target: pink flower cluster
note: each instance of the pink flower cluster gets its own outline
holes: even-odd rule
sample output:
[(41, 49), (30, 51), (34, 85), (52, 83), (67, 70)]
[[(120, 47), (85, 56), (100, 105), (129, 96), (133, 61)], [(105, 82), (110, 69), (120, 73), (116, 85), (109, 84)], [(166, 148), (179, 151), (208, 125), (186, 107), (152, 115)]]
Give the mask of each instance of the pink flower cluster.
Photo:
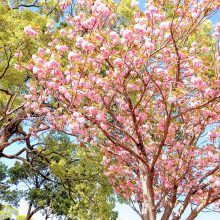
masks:
[(102, 2), (101, 0), (96, 0), (93, 5), (92, 7), (92, 11), (94, 15), (100, 15), (107, 16), (111, 14), (111, 12), (107, 6), (103, 3)]
[(60, 9), (63, 11), (68, 7), (70, 3), (69, 4), (69, 0), (63, 0), (59, 2)]
[(200, 69), (203, 67), (203, 61), (199, 59), (194, 59), (192, 62), (194, 67)]
[(32, 37), (36, 37), (38, 34), (38, 32), (34, 30), (29, 26), (27, 26), (24, 28), (24, 32), (29, 36)]
[(77, 37), (76, 42), (76, 46), (79, 47), (80, 47), (84, 50), (89, 53), (93, 51), (95, 47), (95, 45), (86, 40), (81, 37)]
[(81, 54), (73, 51), (69, 52), (68, 56), (68, 60), (71, 61), (78, 61), (82, 59), (82, 58)]
[(131, 7), (137, 7), (138, 5), (138, 0), (132, 0), (131, 5)]
[(22, 51), (18, 51), (20, 52), (17, 52), (13, 55), (17, 58), (21, 58), (23, 55)]
[(193, 84), (193, 86), (200, 90), (204, 90), (205, 89), (207, 85), (206, 82), (203, 81), (201, 77), (193, 77), (192, 76), (191, 81)]
[[(98, 145), (105, 156), (102, 163), (107, 170), (107, 174), (117, 193), (122, 194), (123, 198), (136, 197), (141, 204), (143, 197), (143, 189), (147, 187), (145, 172), (153, 177), (149, 180), (155, 195), (155, 202), (161, 202), (157, 209), (169, 207), (170, 195), (174, 193), (174, 188), (178, 185), (177, 196), (181, 197), (188, 194), (198, 185), (198, 193), (193, 194), (190, 202), (201, 203), (207, 194), (204, 189), (199, 188), (205, 181), (212, 180), (207, 188), (213, 189), (213, 196), (217, 191), (216, 187), (220, 185), (215, 178), (216, 173), (212, 174), (202, 182), (198, 182), (212, 169), (217, 165), (218, 157), (217, 141), (220, 137), (219, 129), (211, 126), (220, 122), (219, 110), (220, 78), (218, 73), (220, 56), (216, 51), (214, 55), (211, 45), (217, 39), (208, 34), (204, 35), (210, 39), (210, 45), (200, 40), (191, 43), (191, 31), (199, 17), (203, 15), (203, 6), (212, 0), (201, 0), (196, 6), (186, 9), (181, 6), (175, 12), (173, 22), (157, 1), (148, 0), (146, 4), (146, 9), (144, 13), (135, 8), (133, 14), (123, 27), (116, 16), (115, 5), (111, 1), (99, 0), (77, 0), (77, 14), (67, 18), (68, 25), (63, 29), (57, 31), (47, 48), (40, 48), (32, 58), (30, 66), (37, 79), (30, 89), (31, 96), (28, 96), (29, 107), (38, 114), (44, 114), (47, 119), (46, 123), (53, 129), (59, 129), (78, 138), (82, 141), (91, 145)], [(48, 97), (60, 103), (60, 108), (52, 110), (42, 105), (44, 100), (50, 101)], [(200, 143), (207, 131), (211, 131), (206, 135), (208, 143)], [(61, 7), (65, 10), (67, 1), (62, 1)], [(132, 1), (131, 6), (136, 7), (139, 1)], [(170, 1), (171, 5), (177, 7), (175, 1)], [(186, 41), (184, 46), (179, 42)], [(217, 25), (216, 32), (220, 31)], [(185, 38), (187, 32), (190, 36)], [(171, 8), (170, 13), (175, 9)]]
[(55, 46), (58, 51), (62, 53), (63, 52), (67, 51), (68, 49), (69, 48), (65, 45), (57, 45)]

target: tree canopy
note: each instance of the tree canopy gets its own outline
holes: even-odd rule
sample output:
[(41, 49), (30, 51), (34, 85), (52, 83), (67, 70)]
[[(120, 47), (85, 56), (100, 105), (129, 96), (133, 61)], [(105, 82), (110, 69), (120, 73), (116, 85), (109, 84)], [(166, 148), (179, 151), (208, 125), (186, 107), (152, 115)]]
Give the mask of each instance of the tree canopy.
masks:
[[(106, 174), (114, 188), (116, 193), (132, 204), (133, 198), (140, 207), (132, 206), (143, 220), (153, 220), (162, 212), (162, 219), (180, 219), (187, 209), (191, 206), (191, 211), (185, 219), (194, 219), (199, 213), (210, 205), (214, 208), (219, 208), (220, 197), (219, 192), (220, 183), (219, 162), (219, 112), (220, 108), (219, 71), (219, 42), (220, 28), (219, 24), (214, 26), (205, 20), (218, 11), (220, 1), (205, 0), (197, 1), (193, 0), (185, 1), (146, 1), (144, 12), (137, 9), (137, 1), (132, 1), (129, 6), (124, 0), (118, 3), (105, 0), (81, 0), (70, 6), (68, 1), (62, 0), (59, 5), (64, 12), (69, 7), (74, 8), (74, 13), (66, 16), (66, 25), (58, 31), (54, 25), (52, 32), (45, 33), (45, 37), (50, 36), (52, 40), (49, 45), (39, 50), (32, 58), (30, 62), (32, 66), (31, 71), (35, 78), (29, 85), (26, 108), (45, 118), (45, 124), (37, 129), (33, 129), (33, 133), (38, 135), (39, 131), (51, 129), (61, 131), (72, 136), (84, 149), (95, 146), (102, 150), (104, 156), (102, 162), (106, 169)], [(29, 27), (26, 33), (30, 38), (38, 39), (35, 27)], [(116, 10), (123, 3), (123, 10)]]
[[(106, 217), (110, 219), (116, 219), (117, 213), (113, 211), (115, 198), (112, 193), (112, 189), (107, 179), (103, 174), (103, 168), (100, 163), (101, 157), (96, 150), (92, 149), (90, 153), (80, 150), (76, 143), (71, 143), (67, 136), (63, 136), (57, 133), (55, 134), (42, 133), (40, 137), (36, 138), (31, 131), (32, 126), (39, 127), (44, 119), (38, 116), (32, 111), (28, 111), (24, 105), (26, 101), (24, 96), (28, 91), (27, 84), (32, 77), (28, 67), (24, 69), (21, 65), (27, 64), (33, 54), (37, 51), (39, 47), (45, 47), (51, 40), (49, 36), (45, 38), (44, 34), (52, 23), (56, 23), (59, 29), (63, 26), (62, 21), (63, 12), (59, 9), (57, 1), (2, 1), (0, 4), (0, 75), (0, 158), (16, 159), (20, 161), (15, 163), (14, 166), (8, 169), (4, 164), (0, 163), (0, 184), (1, 190), (0, 200), (4, 203), (10, 204), (17, 207), (20, 199), (25, 198), (29, 206), (26, 216), (16, 216), (17, 219), (30, 219), (38, 211), (42, 211), (48, 219), (51, 214), (61, 217), (72, 218), (72, 216), (82, 219), (94, 219)], [(38, 39), (30, 39), (26, 33), (30, 28), (27, 27), (34, 27), (38, 35)], [(13, 212), (4, 209), (1, 214), (10, 217)], [(6, 151), (9, 146), (14, 146), (14, 151), (10, 154)], [(92, 155), (89, 160), (84, 157), (87, 153)]]

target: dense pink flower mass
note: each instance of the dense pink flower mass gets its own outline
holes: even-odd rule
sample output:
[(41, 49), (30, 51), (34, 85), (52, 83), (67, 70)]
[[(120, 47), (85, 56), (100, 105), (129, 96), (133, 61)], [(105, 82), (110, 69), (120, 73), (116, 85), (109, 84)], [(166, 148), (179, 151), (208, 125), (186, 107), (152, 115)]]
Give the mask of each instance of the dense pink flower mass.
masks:
[(29, 36), (32, 37), (36, 37), (38, 34), (38, 32), (34, 30), (29, 26), (27, 26), (24, 28), (24, 32)]
[[(116, 192), (129, 202), (134, 198), (139, 207), (139, 212), (143, 220), (155, 220), (158, 213), (163, 212), (163, 219), (180, 219), (187, 207), (193, 204), (192, 210), (187, 219), (193, 219), (204, 209), (209, 205), (213, 204), (212, 208), (218, 208), (220, 197), (219, 149), (220, 131), (220, 61), (219, 47), (218, 43), (220, 30), (218, 23), (213, 29), (211, 23), (203, 21), (219, 6), (215, 1), (208, 0), (194, 1), (168, 1), (165, 5), (160, 1), (147, 1), (144, 12), (139, 11), (137, 7), (137, 1), (133, 1), (127, 7), (131, 7), (132, 16), (122, 18), (114, 2), (105, 0), (78, 0), (74, 6), (76, 13), (66, 17), (68, 26), (51, 34), (53, 39), (47, 48), (39, 48), (38, 52), (32, 57), (31, 65), (35, 80), (30, 85), (27, 107), (46, 118), (45, 123), (51, 129), (59, 130), (76, 137), (78, 142), (84, 147), (99, 146), (105, 155), (102, 162), (106, 169), (105, 173), (108, 177)], [(67, 6), (66, 1), (61, 1), (60, 6), (63, 11)], [(30, 37), (32, 32), (28, 29)]]
[(63, 11), (69, 6), (70, 2), (69, 0), (63, 0), (59, 2), (60, 9)]

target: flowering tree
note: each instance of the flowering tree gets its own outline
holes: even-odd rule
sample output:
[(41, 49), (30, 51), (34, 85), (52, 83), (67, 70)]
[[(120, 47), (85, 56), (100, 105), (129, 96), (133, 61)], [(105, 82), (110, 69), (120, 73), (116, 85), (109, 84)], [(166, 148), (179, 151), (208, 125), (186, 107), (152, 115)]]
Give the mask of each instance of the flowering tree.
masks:
[[(24, 152), (28, 152), (34, 149), (30, 146), (30, 141), (31, 137), (25, 132), (24, 126), (24, 122), (26, 118), (26, 111), (24, 108), (24, 94), (26, 89), (25, 85), (30, 77), (30, 72), (24, 69), (21, 72), (21, 66), (16, 62), (18, 58), (24, 64), (29, 60), (32, 53), (36, 52), (36, 49), (41, 45), (47, 44), (49, 40), (44, 37), (43, 39), (38, 38), (37, 45), (35, 39), (29, 38), (24, 32), (24, 27), (28, 25), (34, 26), (36, 28), (43, 29), (46, 25), (46, 23), (51, 20), (42, 14), (46, 13), (41, 12), (41, 14), (24, 9), (30, 7), (23, 1), (15, 0), (17, 1), (1, 1), (0, 4), (0, 78), (0, 158), (4, 157), (7, 158), (16, 158)], [(22, 148), (13, 154), (8, 154), (4, 151), (14, 143), (23, 142), (24, 143)], [(12, 3), (17, 5), (10, 6)], [(14, 9), (18, 6), (18, 10)]]
[[(189, 220), (193, 219), (210, 204), (212, 208), (219, 208), (220, 195), (219, 150), (220, 124), (220, 102), (219, 47), (220, 25), (213, 26), (206, 19), (216, 12), (219, 7), (219, 1), (208, 0), (168, 1), (147, 1), (144, 12), (138, 10), (136, 1), (123, 1), (117, 4), (107, 0), (79, 0), (72, 6), (74, 13), (66, 17), (67, 24), (65, 28), (58, 31), (53, 27), (46, 33), (53, 36), (53, 40), (47, 48), (39, 48), (28, 67), (33, 73), (36, 79), (29, 84), (30, 93), (27, 97), (28, 101), (26, 107), (45, 118), (44, 125), (40, 126), (40, 130), (53, 129), (59, 130), (76, 137), (77, 142), (83, 147), (98, 146), (104, 153), (103, 163), (106, 168), (106, 172), (116, 192), (132, 204), (133, 197), (140, 208), (133, 207), (143, 220), (155, 220), (158, 213), (162, 213), (161, 219), (179, 220), (189, 206), (192, 210), (185, 219)], [(28, 26), (25, 30), (28, 36), (36, 38), (37, 33)], [(61, 1), (60, 6), (64, 11), (70, 4), (66, 1)], [(30, 132), (35, 133), (35, 127)]]

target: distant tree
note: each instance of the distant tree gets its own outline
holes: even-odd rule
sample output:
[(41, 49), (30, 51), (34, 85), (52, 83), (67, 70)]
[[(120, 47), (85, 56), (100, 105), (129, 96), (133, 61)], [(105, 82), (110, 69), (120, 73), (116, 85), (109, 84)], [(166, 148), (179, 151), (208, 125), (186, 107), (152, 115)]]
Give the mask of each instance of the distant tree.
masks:
[[(26, 83), (30, 78), (31, 76), (27, 69), (22, 69), (18, 63), (16, 64), (15, 60), (19, 59), (19, 62), (27, 62), (30, 58), (32, 53), (36, 51), (38, 47), (47, 44), (48, 39), (44, 37), (38, 40), (38, 44), (34, 39), (28, 39), (24, 31), (24, 26), (31, 25), (43, 32), (47, 22), (51, 21), (48, 17), (26, 9), (18, 10), (13, 10), (3, 4), (5, 2), (0, 2), (0, 76), (0, 157), (17, 158), (22, 152), (30, 150), (30, 136), (23, 128), (27, 113), (24, 107), (25, 100), (24, 99), (24, 95), (26, 91)], [(23, 148), (18, 148), (13, 157), (4, 153), (5, 148), (18, 141), (23, 141)]]
[[(16, 220), (26, 220), (26, 215), (17, 215), (16, 218)], [(30, 218), (30, 220), (31, 220), (31, 219)]]
[(12, 186), (7, 182), (8, 178), (8, 169), (6, 165), (1, 162), (0, 163), (0, 203), (0, 210), (5, 209), (5, 207), (9, 207), (4, 205), (6, 204), (10, 204), (13, 206), (17, 207), (19, 203), (20, 198), (20, 194), (21, 194), (20, 190), (16, 190), (10, 187)]
[(9, 169), (9, 183), (17, 185), (17, 189), (22, 188), (22, 197), (25, 198), (29, 205), (28, 211), (26, 215), (26, 220), (28, 220), (37, 212), (41, 210), (46, 216), (51, 214), (58, 216), (64, 216), (72, 218), (71, 216), (77, 217), (81, 219), (101, 219), (105, 218), (115, 220), (118, 214), (113, 211), (114, 205), (114, 199), (111, 188), (107, 179), (103, 174), (103, 167), (100, 165), (101, 157), (94, 149), (88, 149), (87, 153), (76, 145), (70, 142), (67, 136), (55, 134), (57, 135), (47, 135), (45, 144), (43, 144), (37, 149), (40, 154), (41, 152), (41, 158), (33, 154), (25, 163), (16, 162), (13, 167)]
[(15, 219), (17, 214), (18, 214), (18, 210), (16, 209), (12, 206), (8, 205), (4, 205), (2, 210), (0, 210), (0, 219), (3, 220), (10, 220)]

